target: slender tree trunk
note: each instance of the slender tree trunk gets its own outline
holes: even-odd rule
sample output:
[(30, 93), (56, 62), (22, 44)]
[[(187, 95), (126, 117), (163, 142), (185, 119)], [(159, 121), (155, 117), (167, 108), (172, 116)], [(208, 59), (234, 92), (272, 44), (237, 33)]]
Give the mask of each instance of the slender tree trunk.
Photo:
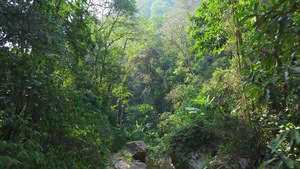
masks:
[(238, 70), (240, 74), (241, 71), (241, 59), (239, 49), (239, 29), (238, 31), (237, 21), (234, 17), (235, 13), (236, 15), (236, 10), (234, 1), (233, 0), (231, 1), (232, 5), (232, 16), (234, 29), (237, 29), (233, 31), (235, 31), (236, 43), (237, 60), (238, 62)]
[(121, 111), (120, 124), (120, 128), (122, 125), (122, 119), (124, 107), (124, 105), (120, 106), (122, 107)]
[(104, 83), (103, 82), (103, 77), (106, 72), (106, 62), (105, 64), (106, 61), (108, 49), (107, 48), (107, 43), (105, 46), (104, 56), (102, 62), (101, 70), (100, 77), (100, 84)]
[(236, 49), (237, 55), (238, 64), (238, 68), (239, 74), (241, 71), (241, 59), (240, 54), (238, 48), (239, 48), (239, 44), (237, 35), (237, 31), (236, 33), (236, 47), (237, 45)]

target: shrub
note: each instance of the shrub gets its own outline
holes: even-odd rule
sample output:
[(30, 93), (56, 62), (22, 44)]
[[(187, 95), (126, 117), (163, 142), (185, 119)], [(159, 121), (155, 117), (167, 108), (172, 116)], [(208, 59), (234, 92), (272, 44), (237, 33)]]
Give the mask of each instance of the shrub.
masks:
[(209, 142), (213, 136), (213, 129), (209, 127), (211, 126), (209, 122), (204, 120), (199, 120), (201, 121), (195, 121), (180, 127), (170, 134), (169, 139), (170, 143), (170, 147), (173, 149), (177, 149), (180, 153), (186, 154), (195, 150), (196, 149)]

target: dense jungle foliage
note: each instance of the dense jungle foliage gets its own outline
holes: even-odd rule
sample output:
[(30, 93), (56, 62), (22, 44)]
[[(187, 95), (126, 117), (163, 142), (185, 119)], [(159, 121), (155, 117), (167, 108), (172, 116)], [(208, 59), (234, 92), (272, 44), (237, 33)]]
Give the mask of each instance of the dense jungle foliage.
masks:
[(238, 161), (242, 157), (250, 160), (250, 168), (300, 168), (300, 31), (300, 0), (124, 0), (0, 0), (0, 168), (106, 168), (110, 165), (109, 156), (120, 151), (127, 141), (144, 140), (149, 147), (150, 160), (157, 163), (163, 163), (175, 152), (183, 155), (179, 165), (185, 167), (190, 152), (200, 151), (206, 154), (209, 159), (208, 168), (241, 168)]

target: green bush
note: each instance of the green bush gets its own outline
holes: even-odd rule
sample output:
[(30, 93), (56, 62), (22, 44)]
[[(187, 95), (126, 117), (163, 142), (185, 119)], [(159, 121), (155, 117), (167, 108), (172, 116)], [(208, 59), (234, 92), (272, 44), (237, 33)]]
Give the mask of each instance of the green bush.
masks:
[(207, 143), (209, 143), (213, 136), (213, 128), (210, 128), (211, 125), (207, 124), (210, 122), (203, 120), (198, 120), (200, 121), (195, 121), (180, 127), (170, 134), (169, 137), (170, 147), (173, 149), (177, 149), (177, 151), (182, 152), (180, 153), (186, 154), (195, 150), (199, 148)]
[(154, 110), (153, 106), (152, 106), (148, 104), (140, 104), (142, 105), (133, 106), (126, 108), (127, 116), (127, 123), (134, 125), (136, 122), (137, 121), (140, 123), (145, 123), (143, 124), (151, 123), (155, 124), (157, 120), (156, 115), (156, 110)]

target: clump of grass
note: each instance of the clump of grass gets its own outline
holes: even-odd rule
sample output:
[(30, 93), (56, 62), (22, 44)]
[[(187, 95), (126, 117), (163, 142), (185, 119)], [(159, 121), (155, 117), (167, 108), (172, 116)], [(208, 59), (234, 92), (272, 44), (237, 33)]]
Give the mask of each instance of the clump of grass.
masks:
[(132, 157), (131, 153), (125, 150), (122, 150), (118, 152), (117, 155), (118, 157), (122, 157), (126, 163), (127, 162), (129, 165), (133, 165), (135, 162), (135, 161)]

